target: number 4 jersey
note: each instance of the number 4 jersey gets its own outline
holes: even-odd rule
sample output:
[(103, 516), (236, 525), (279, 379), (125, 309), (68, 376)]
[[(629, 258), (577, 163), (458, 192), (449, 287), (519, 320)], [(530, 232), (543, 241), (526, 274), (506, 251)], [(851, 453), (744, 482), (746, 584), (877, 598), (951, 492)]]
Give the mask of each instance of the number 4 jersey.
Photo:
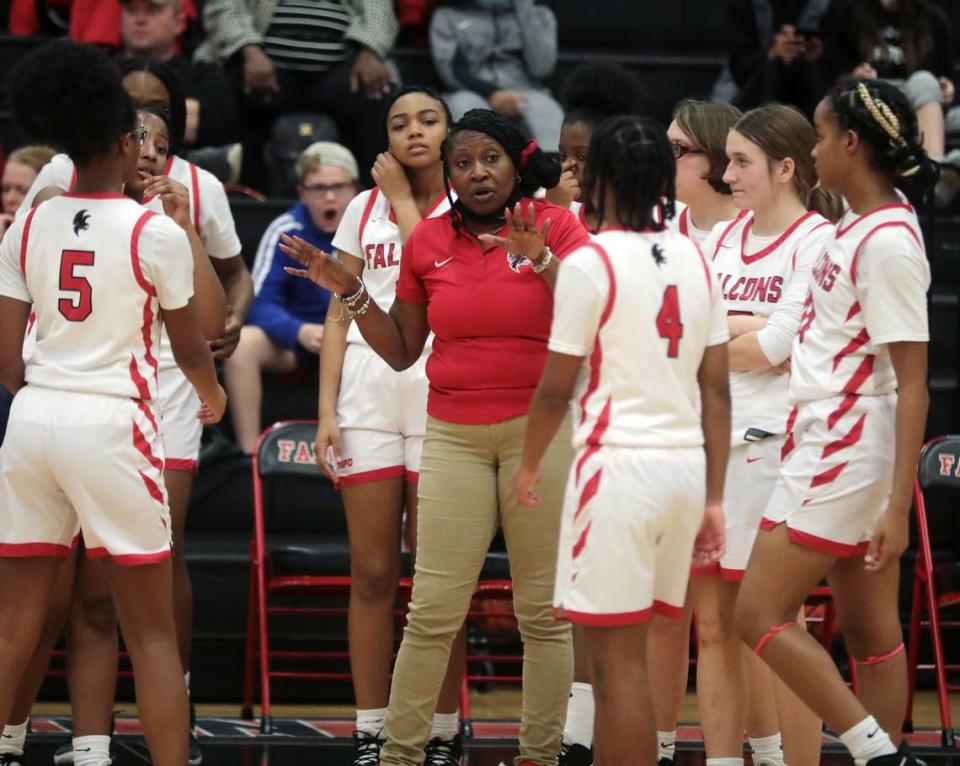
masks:
[(66, 194), (46, 202), (16, 220), (0, 245), (0, 294), (32, 305), (36, 318), (36, 344), (26, 359), (26, 379), (29, 384), (61, 390), (153, 400), (157, 395), (157, 354), (160, 332), (160, 310), (182, 309), (193, 295), (193, 263), (187, 235), (171, 220), (147, 210), (120, 194), (81, 195)]
[(723, 298), (715, 277), (695, 244), (675, 232), (637, 232), (609, 228), (596, 235), (591, 242), (570, 254), (562, 263), (556, 289), (549, 351), (588, 358), (575, 395), (578, 412), (574, 442), (576, 448), (601, 445), (656, 448), (699, 446), (703, 444), (697, 375), (706, 347), (725, 343), (729, 338)]

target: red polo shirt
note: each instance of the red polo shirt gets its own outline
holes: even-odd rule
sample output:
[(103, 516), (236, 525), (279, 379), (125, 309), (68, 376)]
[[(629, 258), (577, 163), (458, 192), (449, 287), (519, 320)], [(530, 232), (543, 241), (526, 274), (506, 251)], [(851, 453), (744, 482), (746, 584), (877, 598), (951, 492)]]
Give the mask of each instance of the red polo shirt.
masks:
[[(526, 414), (545, 363), (552, 316), (553, 294), (527, 261), (517, 264), (502, 247), (485, 247), (464, 230), (454, 231), (449, 214), (419, 222), (405, 245), (396, 296), (410, 303), (427, 304), (429, 326), (435, 335), (426, 371), (430, 382), (428, 413), (441, 421), (465, 424), (492, 424)], [(542, 200), (528, 200), (521, 204), (534, 204), (538, 228), (548, 217), (551, 222), (546, 244), (559, 259), (587, 242), (590, 236), (571, 212)]]

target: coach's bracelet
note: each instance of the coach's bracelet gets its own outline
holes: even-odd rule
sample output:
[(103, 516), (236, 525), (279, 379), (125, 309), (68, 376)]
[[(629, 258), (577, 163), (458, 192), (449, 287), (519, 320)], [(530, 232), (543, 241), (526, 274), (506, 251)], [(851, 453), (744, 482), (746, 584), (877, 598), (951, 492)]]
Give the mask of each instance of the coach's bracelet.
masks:
[(365, 298), (359, 306), (351, 305), (345, 306), (347, 315), (350, 319), (354, 319), (365, 314), (369, 310), (372, 300), (372, 298), (368, 292), (365, 294)]
[(359, 303), (366, 291), (365, 283), (360, 278), (358, 289), (353, 293), (345, 296), (339, 294), (335, 294), (336, 299), (343, 305), (349, 309)]
[(531, 261), (532, 268), (535, 273), (541, 273), (548, 269), (555, 257), (549, 247), (544, 247), (541, 257), (536, 261)]

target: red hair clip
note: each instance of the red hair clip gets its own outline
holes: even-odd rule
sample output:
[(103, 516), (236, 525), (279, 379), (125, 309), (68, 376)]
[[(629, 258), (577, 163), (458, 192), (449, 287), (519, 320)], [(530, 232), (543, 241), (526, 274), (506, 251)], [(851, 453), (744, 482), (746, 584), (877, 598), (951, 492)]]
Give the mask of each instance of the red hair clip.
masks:
[(535, 140), (531, 139), (521, 153), (520, 156), (519, 168), (521, 171), (525, 168), (533, 154), (539, 149), (538, 145)]

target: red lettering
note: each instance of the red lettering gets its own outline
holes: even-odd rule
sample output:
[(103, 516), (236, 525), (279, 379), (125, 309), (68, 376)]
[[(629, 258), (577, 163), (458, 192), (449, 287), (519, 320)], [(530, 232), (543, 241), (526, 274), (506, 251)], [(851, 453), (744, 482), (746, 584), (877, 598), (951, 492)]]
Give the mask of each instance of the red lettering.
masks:
[(766, 299), (768, 302), (775, 303), (779, 302), (782, 295), (783, 278), (779, 276), (775, 276), (770, 279), (770, 283), (768, 289), (768, 295)]
[[(951, 454), (939, 454), (940, 468), (940, 475), (947, 477), (951, 476), (953, 466), (956, 461), (956, 456)], [(958, 476), (960, 476), (960, 465), (958, 465)]]
[(278, 461), (282, 463), (289, 463), (294, 450), (296, 446), (295, 442), (291, 440), (277, 440), (278, 454)]
[(373, 256), (373, 251), (375, 246), (373, 244), (365, 245), (366, 266), (368, 269), (373, 268), (372, 258)]
[(373, 268), (386, 268), (386, 264), (385, 253), (383, 244), (378, 244), (375, 251)]
[(744, 277), (740, 277), (734, 284), (726, 297), (730, 300), (734, 300), (738, 299), (738, 292), (741, 287), (746, 280)]
[(830, 292), (835, 282), (837, 274), (840, 272), (840, 267), (832, 262), (825, 250), (819, 258), (812, 272), (814, 279), (821, 287), (825, 292)]
[(721, 283), (721, 289), (723, 294), (726, 299), (727, 296), (727, 286), (732, 275), (726, 274), (722, 274), (718, 273), (718, 278)]
[(389, 249), (387, 258), (387, 262), (389, 266), (400, 266), (399, 254), (397, 253), (395, 258), (395, 254), (396, 246), (394, 242), (389, 245)]
[(755, 298), (759, 301), (764, 302), (767, 300), (767, 288), (771, 278), (762, 278), (758, 280)]
[(743, 291), (740, 296), (740, 301), (747, 301), (752, 300), (755, 294), (758, 280), (758, 277), (751, 277), (746, 282)]
[(296, 454), (293, 461), (298, 464), (313, 464), (314, 460), (313, 450), (311, 445), (304, 441), (300, 441), (297, 445)]

